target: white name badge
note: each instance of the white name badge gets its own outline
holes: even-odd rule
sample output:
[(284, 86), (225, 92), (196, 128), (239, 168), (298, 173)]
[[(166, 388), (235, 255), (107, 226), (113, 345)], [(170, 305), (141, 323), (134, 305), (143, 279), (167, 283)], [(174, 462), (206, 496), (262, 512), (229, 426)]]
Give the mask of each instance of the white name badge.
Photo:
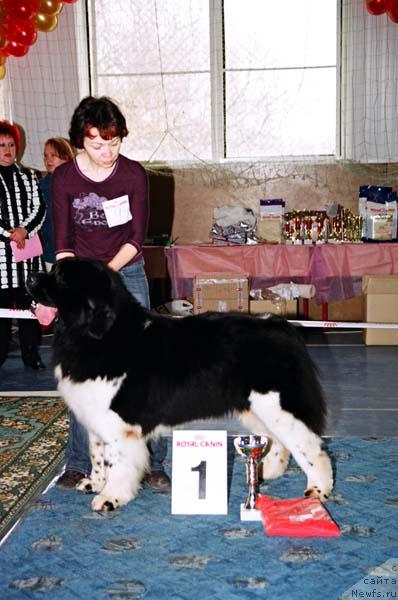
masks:
[(105, 213), (106, 219), (109, 227), (113, 227), (119, 225), (121, 225), (133, 219), (130, 210), (129, 198), (127, 194), (122, 196), (108, 201), (103, 201), (102, 206)]
[(200, 514), (227, 514), (228, 510), (227, 475), (227, 432), (211, 430), (174, 430), (173, 436), (171, 514), (183, 514), (187, 515)]

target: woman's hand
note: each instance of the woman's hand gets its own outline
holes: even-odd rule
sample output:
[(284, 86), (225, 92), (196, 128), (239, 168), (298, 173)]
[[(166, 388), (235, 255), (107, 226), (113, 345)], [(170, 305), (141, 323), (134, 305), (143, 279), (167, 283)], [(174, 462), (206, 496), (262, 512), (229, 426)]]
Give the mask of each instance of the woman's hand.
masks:
[(56, 254), (56, 261), (61, 260), (64, 258), (75, 257), (75, 254), (72, 252), (61, 252)]
[(11, 241), (14, 241), (19, 249), (23, 249), (25, 246), (25, 240), (27, 236), (28, 233), (26, 229), (22, 227), (17, 227), (9, 230), (10, 236)]
[(131, 244), (125, 243), (119, 250), (117, 254), (108, 263), (108, 267), (115, 271), (118, 271), (131, 261), (137, 253), (137, 249)]

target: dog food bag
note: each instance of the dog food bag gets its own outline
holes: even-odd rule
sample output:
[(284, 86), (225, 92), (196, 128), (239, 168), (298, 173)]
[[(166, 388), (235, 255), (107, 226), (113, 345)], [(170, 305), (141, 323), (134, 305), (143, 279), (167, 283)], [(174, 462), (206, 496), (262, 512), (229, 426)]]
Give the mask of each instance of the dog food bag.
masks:
[(398, 213), (397, 194), (391, 187), (379, 186), (360, 186), (359, 199), (359, 213), (362, 218), (362, 227), (361, 236), (364, 241), (388, 242), (397, 240), (397, 227)]
[(260, 241), (267, 243), (281, 243), (283, 236), (283, 219), (285, 203), (282, 199), (260, 199), (260, 215), (257, 224), (257, 235)]
[(285, 500), (276, 499), (263, 495), (258, 495), (257, 500), (257, 508), (261, 510), (264, 529), (267, 535), (274, 536), (303, 537), (336, 537), (340, 535), (340, 528), (331, 517), (324, 506), (319, 499), (311, 498), (300, 498)]

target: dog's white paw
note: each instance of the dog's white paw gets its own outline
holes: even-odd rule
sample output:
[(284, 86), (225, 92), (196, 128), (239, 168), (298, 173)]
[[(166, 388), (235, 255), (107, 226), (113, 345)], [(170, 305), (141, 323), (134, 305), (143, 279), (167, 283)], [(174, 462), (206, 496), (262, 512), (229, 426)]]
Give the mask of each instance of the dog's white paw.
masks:
[(117, 498), (109, 496), (102, 494), (98, 494), (93, 500), (91, 504), (92, 510), (96, 511), (109, 512), (114, 510), (123, 505), (127, 504), (131, 498), (128, 499), (124, 498)]
[(84, 477), (86, 478), (81, 479), (76, 486), (76, 489), (86, 494), (94, 493), (98, 493), (102, 490), (104, 483), (99, 482), (94, 480), (89, 477)]
[(259, 479), (264, 481), (278, 478), (278, 477), (282, 476), (286, 469), (289, 461), (289, 453), (286, 455), (280, 455), (279, 454), (272, 457), (266, 457), (262, 463), (260, 463), (258, 470)]
[(332, 488), (325, 490), (321, 490), (317, 485), (316, 487), (315, 485), (311, 487), (306, 489), (304, 493), (304, 496), (308, 498), (316, 498), (320, 500), (321, 502), (325, 503), (328, 499), (331, 493), (332, 489)]

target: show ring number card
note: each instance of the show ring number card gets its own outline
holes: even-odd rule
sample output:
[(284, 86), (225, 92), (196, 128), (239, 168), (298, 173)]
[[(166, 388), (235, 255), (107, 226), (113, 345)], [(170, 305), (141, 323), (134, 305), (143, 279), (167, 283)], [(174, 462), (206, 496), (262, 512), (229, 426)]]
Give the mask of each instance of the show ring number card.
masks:
[(227, 514), (228, 510), (227, 477), (227, 432), (214, 430), (174, 430), (173, 435), (172, 476), (172, 487), (171, 510), (172, 514), (190, 515), (197, 514)]
[(102, 207), (105, 213), (106, 219), (109, 227), (121, 225), (133, 219), (130, 210), (129, 198), (127, 194), (111, 200), (102, 202)]

